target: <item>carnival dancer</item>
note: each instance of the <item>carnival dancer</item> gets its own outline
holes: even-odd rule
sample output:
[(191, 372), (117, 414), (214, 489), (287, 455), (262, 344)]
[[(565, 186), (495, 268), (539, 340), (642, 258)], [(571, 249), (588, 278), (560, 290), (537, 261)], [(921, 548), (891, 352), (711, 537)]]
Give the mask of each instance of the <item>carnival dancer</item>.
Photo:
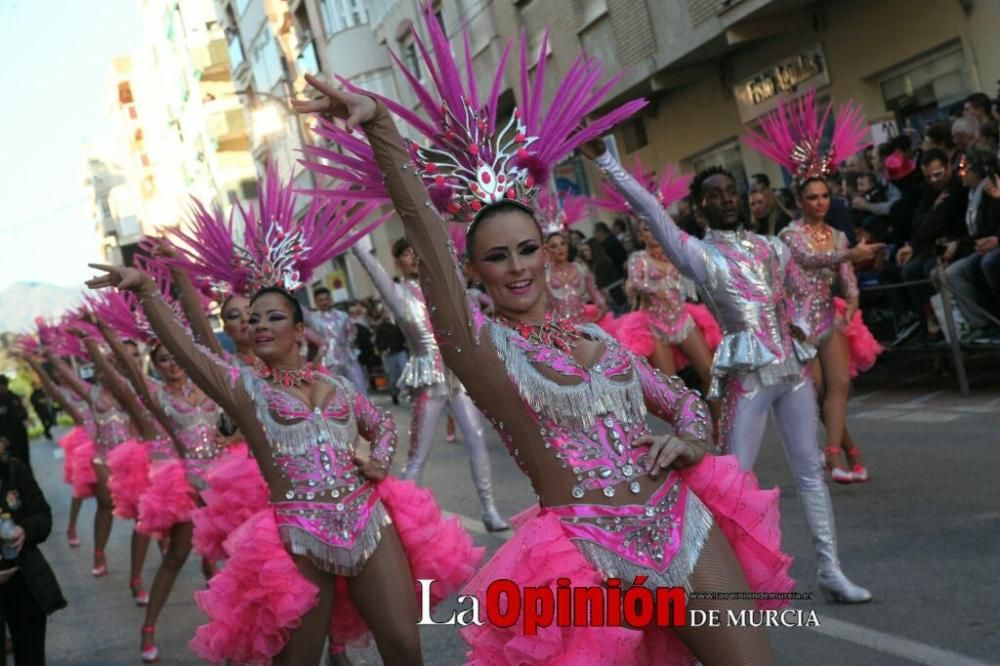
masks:
[[(653, 586), (685, 585), (690, 590), (748, 590), (746, 580), (720, 526), (739, 524), (707, 507), (726, 493), (768, 530), (775, 528), (776, 494), (756, 492), (752, 478), (724, 459), (703, 458), (709, 432), (707, 412), (697, 396), (616, 345), (595, 326), (578, 327), (547, 314), (542, 233), (525, 198), (547, 177), (550, 167), (578, 142), (595, 137), (643, 105), (633, 102), (578, 130), (578, 121), (601, 101), (592, 91), (602, 73), (598, 64), (580, 59), (566, 74), (554, 96), (557, 106), (542, 114), (544, 60), (538, 63), (536, 84), (511, 122), (493, 117), (499, 85), (481, 106), (474, 80), (463, 86), (446, 39), (429, 6), (423, 16), (438, 61), (424, 56), (431, 80), (442, 82), (435, 94), (420, 88), (432, 124), (429, 147), (405, 149), (384, 100), (339, 90), (311, 76), (306, 80), (324, 96), (317, 100), (293, 102), (297, 111), (333, 114), (365, 130), (370, 150), (333, 123), (321, 122), (316, 131), (344, 150), (312, 148), (312, 155), (335, 164), (345, 183), (328, 191), (336, 198), (358, 188), (390, 195), (410, 240), (421, 258), (421, 279), (443, 356), (493, 423), (518, 464), (530, 478), (543, 510), (531, 509), (516, 533), (467, 589), (480, 595), (494, 578), (512, 578), (517, 585), (555, 587), (557, 583), (600, 585), (604, 577)], [(473, 663), (676, 663), (693, 659), (678, 637), (705, 663), (774, 663), (765, 633), (759, 629), (635, 631), (611, 627), (550, 627), (544, 641), (527, 638), (515, 627), (471, 626), (463, 630)], [(434, 203), (464, 221), (470, 220), (468, 249), (471, 267), (494, 301), (497, 319), (489, 322), (470, 304)], [(743, 560), (755, 577), (753, 589), (786, 590), (792, 586), (785, 574), (789, 561), (777, 551), (776, 533), (743, 535), (758, 547), (760, 569)], [(675, 436), (654, 437), (648, 432), (646, 408), (675, 425)], [(713, 496), (714, 483), (700, 484), (696, 477), (709, 470), (738, 484)], [(707, 602), (713, 608), (751, 608), (752, 601)], [(691, 486), (670, 467), (690, 467)], [(521, 72), (528, 72), (526, 46), (522, 43)], [(410, 123), (421, 120), (394, 105)], [(473, 71), (466, 37), (466, 71)], [(690, 599), (688, 607), (707, 608), (701, 600)], [(536, 182), (522, 166), (531, 162)]]
[(709, 399), (722, 399), (721, 450), (735, 454), (744, 470), (752, 470), (760, 448), (769, 412), (773, 406), (775, 418), (814, 542), (818, 568), (818, 585), (829, 598), (850, 604), (871, 601), (869, 591), (851, 582), (840, 569), (832, 504), (824, 478), (822, 460), (818, 450), (815, 393), (802, 365), (816, 353), (805, 341), (811, 331), (805, 319), (790, 319), (788, 300), (805, 291), (802, 274), (786, 246), (776, 238), (759, 236), (744, 229), (739, 195), (733, 175), (718, 166), (704, 170), (694, 177), (691, 186), (693, 204), (704, 214), (710, 227), (703, 241), (681, 231), (652, 194), (621, 167), (600, 141), (584, 145), (584, 154), (594, 159), (607, 178), (629, 201), (678, 270), (695, 282), (723, 330), (724, 338), (714, 354)]
[(356, 330), (349, 314), (335, 307), (330, 289), (320, 286), (312, 292), (317, 310), (304, 310), (306, 325), (315, 336), (315, 340), (319, 347), (317, 357), (330, 373), (348, 378), (359, 392), (367, 393), (369, 381), (357, 358), (355, 343)]
[[(163, 451), (151, 447), (147, 465), (148, 485), (139, 502), (139, 530), (148, 535), (169, 535), (169, 544), (155, 576), (141, 632), (141, 657), (144, 663), (154, 663), (160, 658), (155, 642), (155, 623), (192, 548), (192, 528), (191, 516), (197, 501), (196, 491), (204, 488), (204, 479), (214, 463), (226, 449), (218, 428), (221, 409), (190, 381), (165, 348), (154, 338), (147, 341), (152, 364), (163, 381), (159, 382), (144, 375), (133, 363), (125, 366), (129, 371), (127, 378), (148, 409), (177, 446), (175, 450)], [(135, 322), (137, 305), (121, 294), (110, 293), (96, 310), (93, 322), (119, 360), (127, 354), (127, 349), (110, 325), (123, 315)], [(202, 569), (207, 580), (213, 572), (212, 562), (204, 558)]]
[[(65, 322), (67, 333), (80, 339), (95, 368), (96, 385), (92, 386), (80, 379), (64, 361), (48, 350), (48, 358), (60, 376), (77, 395), (87, 399), (95, 418), (95, 446), (92, 464), (97, 477), (96, 494), (98, 505), (94, 521), (94, 577), (101, 577), (109, 573), (104, 550), (110, 535), (114, 516), (129, 520), (138, 519), (138, 501), (148, 482), (148, 476), (142, 462), (148, 463), (147, 448), (165, 449), (171, 445), (143, 407), (123, 376), (124, 368), (108, 359), (95, 338), (98, 334), (84, 318), (85, 313), (76, 313)], [(143, 587), (142, 572), (150, 541), (149, 535), (143, 533), (134, 524), (130, 547), (130, 588), (136, 605), (146, 606), (149, 597)], [(130, 365), (141, 363), (138, 346), (130, 340), (127, 353)], [(112, 467), (120, 470), (118, 477), (113, 479)], [(116, 451), (120, 448), (125, 454), (124, 458)]]
[[(668, 375), (674, 375), (678, 369), (689, 363), (694, 367), (700, 381), (703, 394), (707, 395), (711, 380), (711, 354), (718, 342), (719, 332), (713, 317), (703, 306), (687, 302), (688, 283), (665, 255), (647, 225), (639, 222), (639, 233), (646, 249), (631, 254), (627, 264), (626, 292), (639, 303), (634, 312), (624, 316), (613, 332), (623, 333), (616, 336), (636, 353), (640, 353), (637, 347), (641, 342), (631, 345), (628, 331), (635, 328), (629, 320), (634, 318), (645, 324), (651, 334), (653, 346), (652, 353), (646, 354), (653, 366)], [(686, 196), (691, 179), (691, 175), (682, 175), (673, 163), (664, 165), (659, 181), (647, 175), (638, 160), (631, 172), (634, 178), (654, 194), (664, 209)], [(596, 205), (615, 213), (634, 216), (634, 211), (627, 200), (607, 182), (602, 182), (602, 197), (595, 200)], [(717, 409), (713, 404), (713, 415), (718, 419)]]
[(567, 319), (576, 323), (597, 322), (603, 319), (608, 312), (606, 301), (598, 288), (593, 274), (581, 261), (570, 259), (570, 248), (567, 235), (569, 227), (581, 221), (587, 214), (588, 197), (567, 195), (562, 198), (546, 191), (538, 195), (536, 208), (541, 221), (546, 253), (550, 261), (546, 276), (546, 282), (549, 294), (548, 306), (558, 319)]
[[(137, 270), (95, 265), (108, 273), (87, 283), (92, 289), (112, 286), (137, 293), (147, 318), (161, 341), (201, 389), (234, 418), (260, 466), (270, 489), (271, 505), (236, 530), (227, 541), (228, 564), (195, 599), (213, 621), (199, 629), (191, 646), (200, 657), (215, 662), (229, 659), (240, 663), (271, 659), (280, 664), (317, 664), (332, 621), (338, 638), (350, 643), (370, 629), (386, 664), (422, 664), (420, 650), (413, 576), (444, 580), (447, 595), (466, 579), (482, 555), (455, 519), (445, 521), (429, 493), (422, 495), (413, 485), (385, 478), (397, 443), (391, 415), (380, 411), (345, 379), (318, 372), (303, 361), (299, 352), (304, 336), (303, 312), (293, 294), (317, 267), (370, 231), (360, 224), (373, 207), (332, 206), (311, 202), (304, 217), (297, 220), (291, 187), (272, 180), (265, 183), (257, 208), (243, 220), (260, 242), (234, 249), (252, 290), (250, 329), (256, 360), (253, 367), (229, 362), (196, 345), (160, 296), (151, 277)], [(355, 443), (359, 433), (372, 444), (369, 459), (359, 458)], [(337, 577), (346, 577), (346, 584), (334, 591)]]
[[(71, 507), (67, 529), (67, 539), (70, 547), (75, 548), (80, 545), (76, 527), (79, 514), (84, 499), (94, 496), (94, 486), (92, 468), (88, 463), (87, 468), (92, 471), (83, 479), (77, 479), (76, 450), (81, 446), (92, 449), (96, 430), (93, 415), (89, 405), (50, 374), (43, 364), (44, 359), (39, 350), (37, 341), (33, 341), (30, 349), (24, 349), (23, 358), (39, 378), (46, 392), (59, 404), (61, 409), (72, 418), (75, 426), (57, 441), (64, 452), (63, 469), (63, 479), (71, 488)], [(39, 327), (46, 325), (40, 322)]]
[[(781, 103), (775, 112), (764, 117), (759, 131), (750, 130), (744, 142), (793, 174), (796, 199), (803, 216), (780, 232), (779, 236), (803, 271), (805, 291), (796, 295), (793, 306), (809, 323), (819, 354), (810, 363), (826, 433), (825, 458), (832, 480), (838, 483), (865, 482), (869, 475), (863, 464), (860, 451), (847, 432), (846, 415), (853, 357), (860, 358), (862, 367), (870, 367), (881, 348), (864, 325), (858, 307), (859, 294), (853, 263), (869, 258), (884, 248), (883, 244), (862, 243), (850, 249), (846, 235), (824, 222), (830, 207), (832, 194), (827, 180), (836, 172), (838, 160), (852, 155), (864, 144), (867, 131), (863, 116), (853, 103), (844, 104), (835, 115), (832, 147), (824, 154), (822, 144), (825, 122), (832, 110), (832, 103), (819, 116), (814, 90), (789, 105)], [(838, 306), (834, 291), (837, 287), (846, 301)], [(843, 467), (842, 453), (847, 455), (848, 467)]]
[(398, 384), (410, 399), (410, 445), (407, 463), (401, 477), (419, 483), (436, 438), (441, 416), (446, 407), (456, 421), (468, 452), (471, 473), (480, 501), (482, 522), (488, 531), (509, 530), (509, 526), (495, 505), (489, 456), (484, 437), (485, 422), (463, 386), (445, 366), (433, 332), (430, 316), (418, 282), (418, 259), (407, 239), (398, 239), (392, 249), (397, 269), (404, 278), (397, 284), (372, 254), (354, 246), (351, 251), (368, 273), (379, 294), (406, 338), (409, 356)]

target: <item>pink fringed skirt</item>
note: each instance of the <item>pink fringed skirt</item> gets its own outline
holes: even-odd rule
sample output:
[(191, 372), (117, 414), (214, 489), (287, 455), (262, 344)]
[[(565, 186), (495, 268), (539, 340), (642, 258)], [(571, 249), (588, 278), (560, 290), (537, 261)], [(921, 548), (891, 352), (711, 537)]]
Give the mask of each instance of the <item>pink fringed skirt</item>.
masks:
[(74, 460), (73, 452), (82, 444), (91, 441), (91, 439), (85, 428), (81, 426), (76, 426), (58, 440), (58, 444), (64, 450), (63, 475), (63, 481), (72, 486), (73, 484)]
[[(239, 663), (265, 663), (281, 651), (291, 632), (299, 626), (302, 616), (316, 605), (318, 589), (301, 575), (280, 536), (274, 508), (269, 507), (250, 518), (230, 535), (223, 545), (228, 561), (224, 569), (210, 580), (208, 589), (195, 595), (197, 605), (209, 616), (209, 623), (199, 627), (190, 646), (197, 656), (214, 663), (230, 660)], [(484, 550), (475, 546), (456, 518), (445, 518), (429, 490), (390, 477), (376, 485), (378, 499), (384, 504), (406, 552), (413, 578), (431, 578), (437, 581), (432, 590), (434, 604), (455, 592), (472, 575), (482, 558)], [(331, 620), (330, 638), (338, 644), (366, 644), (369, 629), (351, 602), (344, 576), (334, 576), (335, 604)]]
[[(671, 630), (665, 629), (635, 630), (613, 626), (593, 627), (538, 627), (536, 635), (526, 636), (521, 622), (505, 628), (486, 623), (460, 629), (469, 647), (467, 662), (478, 666), (534, 665), (677, 664), (693, 664), (695, 658)], [(787, 573), (792, 560), (780, 550), (778, 490), (760, 491), (753, 475), (741, 471), (735, 456), (705, 457), (699, 464), (679, 472), (680, 486), (710, 513), (710, 518), (726, 535), (742, 567), (751, 592), (787, 593), (795, 588)], [(639, 571), (630, 565), (602, 573), (608, 563), (582, 544), (591, 542), (579, 523), (567, 522), (564, 507), (550, 510), (533, 507), (512, 520), (517, 530), (513, 538), (504, 544), (462, 592), (484, 600), (491, 582), (503, 579), (513, 580), (519, 587), (549, 587), (554, 597), (558, 579), (565, 578), (575, 587), (601, 587), (608, 575), (629, 576)], [(692, 530), (705, 537), (705, 525), (676, 524), (676, 515), (666, 525), (680, 532), (672, 537), (689, 542), (683, 531)], [(622, 521), (636, 520), (630, 507), (604, 507), (605, 512), (623, 509)], [(773, 599), (758, 601), (758, 608), (778, 608), (788, 602)], [(674, 570), (691, 570), (696, 564), (696, 557)], [(646, 504), (656, 512), (658, 492)], [(653, 567), (651, 579), (663, 584)], [(669, 565), (666, 583), (673, 583)], [(633, 580), (622, 580), (623, 586), (631, 584)]]
[(196, 492), (188, 481), (184, 465), (179, 459), (153, 461), (149, 475), (149, 487), (139, 500), (136, 529), (141, 533), (156, 538), (164, 536), (176, 524), (190, 521), (192, 512), (196, 505)]
[(114, 515), (120, 518), (131, 520), (138, 517), (140, 499), (150, 486), (150, 471), (149, 448), (145, 443), (137, 440), (129, 440), (112, 449), (106, 457), (106, 463), (110, 472), (108, 487), (114, 506)]

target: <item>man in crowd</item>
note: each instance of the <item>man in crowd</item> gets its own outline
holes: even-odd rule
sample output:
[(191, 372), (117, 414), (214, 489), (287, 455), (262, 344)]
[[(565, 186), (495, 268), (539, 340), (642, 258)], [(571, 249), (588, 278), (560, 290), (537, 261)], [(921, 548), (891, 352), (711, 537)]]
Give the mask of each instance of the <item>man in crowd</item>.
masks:
[(25, 423), (29, 416), (20, 397), (10, 391), (8, 378), (4, 375), (0, 375), (0, 437), (5, 437), (10, 444), (9, 452), (30, 468), (30, 458), (28, 434)]
[(987, 94), (979, 92), (970, 95), (966, 98), (963, 104), (963, 115), (975, 119), (978, 123), (983, 124), (992, 120), (991, 113), (992, 102)]
[(374, 337), (374, 344), (376, 351), (381, 357), (388, 383), (389, 390), (393, 404), (399, 404), (400, 389), (397, 384), (408, 359), (405, 336), (400, 328), (395, 324), (386, 308), (380, 307), (376, 313)]
[[(967, 202), (967, 192), (959, 176), (953, 172), (946, 153), (938, 148), (923, 152), (920, 161), (920, 167), (925, 181), (922, 195), (913, 219), (912, 232), (907, 244), (897, 250), (896, 265), (887, 268), (880, 277), (883, 283), (922, 281), (928, 279), (932, 270), (938, 265), (938, 258), (945, 250), (945, 243), (968, 235), (964, 221)], [(934, 330), (929, 308), (929, 300), (935, 290), (928, 284), (915, 284), (906, 288), (909, 309), (914, 314), (926, 316), (930, 330)]]
[(51, 400), (45, 390), (40, 386), (36, 386), (32, 392), (29, 399), (35, 412), (39, 419), (43, 427), (44, 435), (48, 440), (52, 440), (51, 428), (55, 423), (55, 411)]
[(776, 235), (791, 222), (791, 218), (779, 205), (776, 196), (771, 188), (770, 179), (764, 174), (760, 173), (752, 175), (752, 186), (749, 199), (751, 215), (751, 230), (763, 235)]

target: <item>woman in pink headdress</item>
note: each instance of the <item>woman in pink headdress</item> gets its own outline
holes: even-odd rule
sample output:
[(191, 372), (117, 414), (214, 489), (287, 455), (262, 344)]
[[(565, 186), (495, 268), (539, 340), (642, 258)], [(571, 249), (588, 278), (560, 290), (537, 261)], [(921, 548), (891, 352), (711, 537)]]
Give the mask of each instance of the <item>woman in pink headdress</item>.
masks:
[[(195, 599), (212, 621), (199, 629), (191, 645), (199, 656), (210, 661), (256, 662), (271, 659), (280, 664), (317, 663), (332, 625), (345, 628), (344, 638), (360, 641), (369, 629), (386, 664), (421, 664), (414, 576), (441, 579), (443, 594), (449, 594), (468, 577), (482, 555), (455, 519), (446, 521), (428, 493), (386, 477), (396, 446), (395, 426), (389, 414), (380, 411), (346, 379), (326, 375), (303, 363), (304, 317), (294, 292), (321, 265), (372, 230), (364, 222), (374, 207), (310, 203), (304, 217), (296, 217), (296, 196), (272, 174), (262, 188), (258, 206), (250, 212), (241, 209), (253, 243), (233, 249), (252, 289), (250, 331), (256, 359), (252, 367), (223, 359), (194, 344), (148, 275), (135, 269), (95, 266), (108, 273), (87, 283), (92, 289), (113, 286), (137, 293), (145, 314), (160, 340), (200, 388), (234, 418), (260, 466), (270, 491), (270, 506), (249, 519), (226, 540), (227, 565)], [(366, 460), (356, 448), (359, 434), (372, 444)]]
[[(527, 47), (522, 43), (522, 109), (511, 118), (496, 118), (497, 86), (482, 105), (473, 79), (463, 84), (444, 33), (428, 8), (423, 23), (433, 42), (423, 65), (439, 87), (429, 90), (408, 75), (427, 111), (428, 121), (387, 100), (344, 91), (310, 76), (307, 80), (324, 97), (293, 103), (300, 112), (331, 113), (364, 130), (369, 146), (333, 123), (322, 121), (316, 131), (344, 151), (312, 147), (309, 167), (321, 171), (332, 162), (344, 182), (328, 191), (329, 196), (390, 196), (421, 259), (422, 283), (446, 363), (461, 378), (535, 488), (539, 503), (514, 520), (518, 529), (466, 589), (482, 599), (493, 580), (510, 579), (519, 587), (598, 586), (610, 578), (648, 587), (681, 586), (693, 591), (754, 590), (788, 591), (787, 558), (778, 550), (776, 492), (762, 493), (732, 459), (705, 456), (710, 428), (704, 404), (677, 380), (663, 376), (592, 325), (577, 325), (547, 313), (543, 243), (539, 223), (528, 201), (549, 174), (551, 166), (581, 142), (597, 136), (644, 105), (634, 101), (580, 129), (578, 122), (600, 104), (601, 65), (581, 58), (564, 74), (550, 109), (542, 105), (545, 59), (537, 63), (535, 82), (528, 81)], [(765, 632), (756, 629), (672, 630), (549, 626), (532, 639), (518, 620), (512, 627), (470, 626), (461, 631), (470, 645), (469, 662), (479, 664), (688, 663), (696, 658), (708, 663), (774, 663)], [(496, 313), (491, 321), (469, 304), (435, 205), (448, 216), (468, 223), (469, 266), (494, 301)], [(425, 134), (426, 143), (405, 148), (389, 109)], [(689, 600), (688, 608), (751, 609), (752, 602)], [(673, 436), (653, 436), (646, 426), (647, 410), (674, 426)], [(471, 78), (471, 51), (466, 40), (466, 70)]]
[[(776, 111), (761, 120), (761, 131), (750, 131), (746, 143), (794, 174), (794, 190), (803, 215), (778, 234), (802, 269), (806, 288), (793, 306), (810, 326), (818, 351), (811, 368), (826, 430), (825, 462), (834, 482), (841, 483), (863, 482), (869, 479), (860, 451), (847, 432), (846, 417), (850, 380), (859, 367), (869, 369), (882, 349), (862, 321), (858, 306), (858, 289), (853, 263), (874, 257), (885, 246), (863, 242), (850, 249), (845, 234), (824, 222), (833, 196), (826, 179), (836, 170), (838, 160), (857, 153), (866, 141), (866, 126), (857, 105), (847, 104), (837, 110), (831, 142), (825, 151), (821, 148), (826, 121), (832, 110), (832, 104), (820, 115), (816, 107), (814, 91), (794, 103), (780, 105)], [(842, 452), (847, 454), (848, 469), (841, 462)]]

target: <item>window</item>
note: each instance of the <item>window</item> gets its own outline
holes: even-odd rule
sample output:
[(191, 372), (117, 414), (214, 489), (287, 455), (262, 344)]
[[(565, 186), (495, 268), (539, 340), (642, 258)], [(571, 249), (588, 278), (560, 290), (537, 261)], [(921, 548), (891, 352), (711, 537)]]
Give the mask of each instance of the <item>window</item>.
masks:
[(328, 36), (335, 34), (343, 30), (368, 23), (368, 17), (363, 0), (320, 0), (320, 7), (325, 31)]
[(227, 30), (226, 35), (228, 46), (228, 52), (230, 63), (230, 67), (234, 70), (240, 66), (245, 61), (245, 55), (239, 35), (236, 30)]
[(926, 108), (943, 108), (964, 98), (972, 90), (967, 80), (965, 62), (960, 46), (954, 46), (943, 52), (936, 53), (897, 69), (880, 79), (880, 89), (887, 109), (904, 114)]
[(314, 41), (309, 41), (302, 49), (296, 60), (298, 68), (301, 73), (317, 74), (320, 70), (320, 64), (318, 60)]
[(241, 17), (245, 12), (250, 3), (250, 0), (235, 0), (236, 3), (237, 13)]
[(405, 41), (401, 43), (401, 58), (405, 66), (414, 74), (419, 78), (423, 78), (421, 71), (420, 61), (416, 47), (412, 37), (407, 37)]
[(258, 190), (258, 184), (256, 179), (247, 179), (240, 181), (239, 190), (240, 197), (245, 201), (257, 198)]
[(625, 151), (627, 153), (631, 153), (648, 145), (648, 139), (644, 123), (644, 118), (641, 116), (636, 116), (622, 124), (621, 130)]
[(251, 64), (256, 90), (263, 92), (270, 92), (281, 79), (283, 74), (281, 57), (276, 44), (271, 35), (269, 27), (265, 27), (254, 41), (251, 51)]

